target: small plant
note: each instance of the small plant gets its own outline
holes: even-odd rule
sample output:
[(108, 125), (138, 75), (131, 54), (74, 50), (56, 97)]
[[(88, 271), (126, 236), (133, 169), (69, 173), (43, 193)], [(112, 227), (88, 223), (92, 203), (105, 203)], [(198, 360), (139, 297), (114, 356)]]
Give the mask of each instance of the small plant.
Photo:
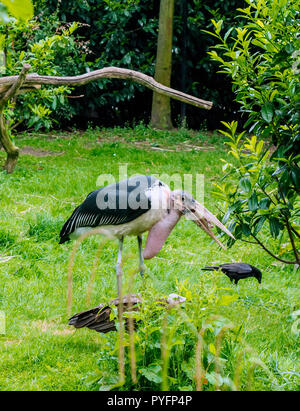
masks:
[[(230, 293), (216, 284), (216, 274), (211, 288), (203, 288), (204, 283), (201, 279), (199, 285), (191, 285), (186, 280), (177, 284), (178, 291), (186, 298), (186, 302), (171, 308), (163, 304), (158, 304), (154, 290), (148, 287), (143, 292), (143, 303), (138, 311), (126, 312), (123, 316), (134, 321), (137, 326), (135, 330), (129, 328), (125, 331), (122, 324), (118, 324), (118, 334), (107, 335), (98, 363), (99, 370), (88, 377), (86, 383), (101, 390), (205, 390), (236, 390), (246, 383), (242, 374), (249, 375), (255, 368), (259, 361), (253, 361), (253, 352), (243, 342), (240, 335), (241, 326), (235, 326), (218, 312), (223, 308), (238, 300), (238, 295)], [(251, 352), (252, 360), (246, 358), (246, 352)], [(114, 312), (112, 317), (117, 318), (118, 314)]]

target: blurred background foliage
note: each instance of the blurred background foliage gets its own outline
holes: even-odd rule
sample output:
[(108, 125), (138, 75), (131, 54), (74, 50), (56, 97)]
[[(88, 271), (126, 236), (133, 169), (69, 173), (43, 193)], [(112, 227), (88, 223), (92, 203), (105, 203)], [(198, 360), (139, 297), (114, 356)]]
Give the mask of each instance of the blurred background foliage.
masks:
[[(112, 1), (80, 0), (75, 3), (69, 0), (60, 1), (48, 0), (33, 0), (35, 18), (26, 24), (13, 21), (2, 23), (0, 40), (6, 54), (6, 68), (2, 67), (2, 75), (9, 75), (18, 73), (23, 63), (28, 62), (32, 65), (32, 71), (48, 75), (75, 75), (109, 66), (115, 66), (138, 70), (153, 77), (154, 73), (158, 25), (159, 0), (128, 0)], [(225, 29), (241, 23), (235, 18), (237, 9), (241, 2), (236, 0), (209, 0), (205, 2), (198, 0), (181, 1), (177, 0), (175, 6), (173, 48), (173, 66), (172, 87), (204, 99), (214, 101), (214, 108), (210, 111), (200, 110), (191, 106), (186, 107), (186, 125), (191, 128), (215, 129), (220, 120), (239, 119), (238, 106), (234, 100), (230, 82), (222, 75), (217, 74), (217, 64), (209, 58), (207, 52), (215, 40), (201, 30), (212, 29), (211, 19), (222, 19)], [(103, 80), (75, 89), (71, 94), (82, 98), (66, 98), (66, 90), (48, 92), (44, 105), (50, 111), (44, 112), (37, 97), (41, 91), (24, 97), (27, 101), (27, 113), (21, 113), (16, 110), (14, 123), (20, 123), (20, 119), (27, 121), (27, 127), (48, 129), (55, 124), (56, 128), (75, 126), (84, 128), (89, 124), (108, 126), (134, 125), (140, 122), (148, 123), (151, 112), (152, 92), (139, 85), (127, 81)], [(181, 126), (181, 103), (172, 101), (173, 124)], [(187, 27), (183, 36), (183, 7), (186, 7)], [(182, 54), (186, 46), (184, 62), (187, 66), (183, 69)], [(185, 70), (186, 77), (181, 76)]]

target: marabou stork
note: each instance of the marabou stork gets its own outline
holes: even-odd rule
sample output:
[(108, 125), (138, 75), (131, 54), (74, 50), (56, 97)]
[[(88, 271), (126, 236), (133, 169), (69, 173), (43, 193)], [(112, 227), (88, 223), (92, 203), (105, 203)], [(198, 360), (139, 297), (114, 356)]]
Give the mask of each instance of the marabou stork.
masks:
[[(87, 231), (97, 227), (105, 228), (109, 235), (119, 239), (119, 250), (116, 268), (118, 292), (120, 297), (122, 271), (121, 262), (124, 237), (128, 235), (137, 235), (139, 251), (139, 267), (142, 277), (145, 269), (144, 259), (150, 259), (157, 255), (174, 227), (183, 215), (192, 220), (218, 243), (222, 248), (225, 248), (210, 229), (214, 224), (230, 236), (234, 238), (222, 223), (202, 205), (198, 202), (187, 192), (180, 190), (171, 191), (169, 187), (155, 177), (148, 175), (139, 175), (101, 188), (89, 194), (82, 204), (78, 206), (64, 225), (60, 233), (60, 244), (79, 237)], [(142, 233), (149, 231), (144, 252), (142, 252)]]

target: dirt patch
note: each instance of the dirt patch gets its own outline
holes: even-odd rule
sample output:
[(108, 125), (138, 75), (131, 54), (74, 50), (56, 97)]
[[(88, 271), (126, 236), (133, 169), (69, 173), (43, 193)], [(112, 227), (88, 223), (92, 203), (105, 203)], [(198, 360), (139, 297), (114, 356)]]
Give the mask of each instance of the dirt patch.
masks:
[[(216, 150), (214, 146), (202, 146), (190, 144), (186, 143), (188, 142), (183, 142), (179, 144), (175, 145), (170, 145), (154, 144), (150, 141), (145, 140), (135, 141), (128, 141), (125, 139), (117, 136), (115, 137), (105, 137), (97, 140), (98, 145), (99, 144), (117, 142), (132, 145), (140, 149), (166, 152), (197, 151), (211, 151)], [(87, 146), (88, 149), (91, 148)]]
[(37, 157), (57, 156), (60, 156), (64, 154), (64, 152), (54, 152), (46, 150), (41, 150), (33, 148), (29, 146), (24, 146), (26, 147), (21, 148), (20, 153), (23, 154), (31, 155)]
[(32, 322), (32, 326), (39, 329), (40, 331), (44, 333), (49, 332), (54, 335), (68, 335), (72, 334), (76, 331), (74, 330), (65, 328), (60, 325), (59, 325), (52, 321), (48, 322), (45, 320), (42, 321), (40, 320)]
[(62, 330), (56, 330), (51, 333), (54, 335), (69, 335), (74, 334), (76, 330), (66, 329)]

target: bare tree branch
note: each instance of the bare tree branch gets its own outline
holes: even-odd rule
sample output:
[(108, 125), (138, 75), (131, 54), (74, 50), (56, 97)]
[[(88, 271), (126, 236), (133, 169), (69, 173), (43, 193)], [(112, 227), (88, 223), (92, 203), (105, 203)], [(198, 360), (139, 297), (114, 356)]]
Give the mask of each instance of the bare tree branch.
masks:
[[(102, 69), (93, 71), (82, 75), (69, 77), (47, 76), (32, 74), (27, 75), (24, 84), (26, 87), (34, 85), (54, 85), (58, 86), (62, 85), (77, 86), (84, 85), (92, 81), (99, 80), (105, 78), (114, 78), (133, 81), (138, 83), (160, 94), (168, 96), (180, 101), (208, 110), (212, 108), (213, 103), (209, 101), (206, 101), (160, 84), (151, 77), (140, 72), (123, 68), (113, 67), (107, 67)], [(9, 76), (7, 77), (0, 78), (0, 94), (6, 91), (8, 87), (15, 83), (20, 76)]]
[(18, 94), (28, 92), (34, 89), (38, 88), (42, 85), (49, 85), (60, 86), (62, 85), (75, 86), (85, 85), (89, 82), (105, 78), (114, 78), (133, 81), (143, 85), (148, 88), (158, 93), (195, 106), (209, 110), (212, 106), (212, 102), (206, 101), (160, 84), (151, 77), (136, 71), (122, 68), (112, 67), (108, 67), (81, 75), (69, 77), (47, 76), (41, 76), (35, 73), (27, 75), (31, 65), (25, 64), (19, 76), (9, 76), (0, 78), (0, 144), (2, 144), (7, 154), (7, 160), (4, 167), (8, 173), (13, 172), (19, 156), (19, 149), (11, 141), (6, 123), (3, 114), (4, 107), (7, 102)]

